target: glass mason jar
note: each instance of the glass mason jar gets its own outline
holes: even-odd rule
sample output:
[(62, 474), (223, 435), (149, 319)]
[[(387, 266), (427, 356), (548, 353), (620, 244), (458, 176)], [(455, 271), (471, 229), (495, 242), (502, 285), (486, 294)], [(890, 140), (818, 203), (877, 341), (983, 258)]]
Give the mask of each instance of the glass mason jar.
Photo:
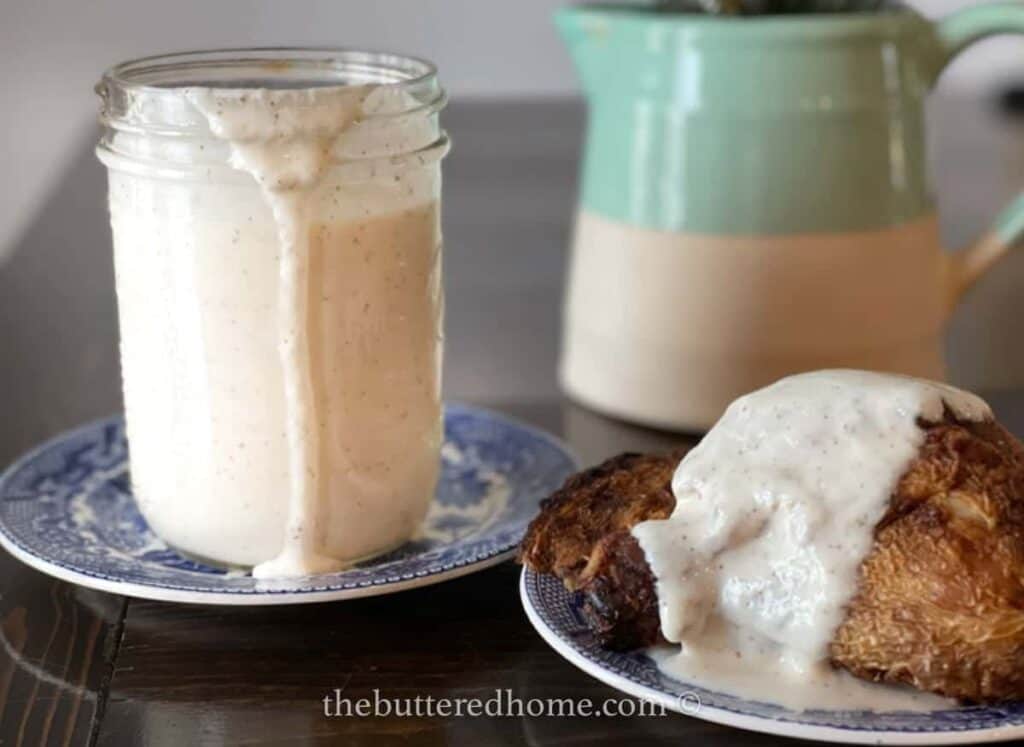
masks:
[(449, 145), (438, 119), (446, 98), (430, 63), (393, 55), (340, 50), (256, 49), (175, 54), (132, 61), (110, 69), (99, 84), (104, 132), (96, 152), (107, 168), (120, 327), (122, 372), (133, 490), (140, 509), (157, 535), (186, 554), (223, 565), (255, 567), (255, 576), (291, 576), (326, 571), (397, 546), (411, 536), (429, 508), (437, 479), (442, 431), (440, 384), (443, 303), (440, 224), (440, 163)]

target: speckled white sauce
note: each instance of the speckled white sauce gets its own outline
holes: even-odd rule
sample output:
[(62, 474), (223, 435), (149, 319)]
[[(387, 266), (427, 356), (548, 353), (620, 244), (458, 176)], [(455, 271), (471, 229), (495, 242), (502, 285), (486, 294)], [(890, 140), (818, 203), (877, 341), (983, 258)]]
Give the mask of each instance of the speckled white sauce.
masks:
[(932, 698), (872, 685), (833, 672), (827, 663), (829, 643), (856, 589), (858, 567), (871, 549), (874, 529), (887, 508), (892, 491), (920, 448), (925, 435), (917, 420), (939, 421), (947, 407), (963, 419), (978, 420), (992, 417), (988, 406), (975, 396), (941, 384), (903, 377), (856, 371), (823, 371), (790, 377), (735, 401), (701, 443), (681, 461), (672, 482), (678, 506), (667, 520), (643, 522), (633, 529), (656, 576), (662, 629), (667, 640), (680, 645), (678, 653), (657, 657), (664, 669), (678, 678), (711, 681), (734, 694), (795, 707), (914, 708)]
[[(127, 422), (134, 488), (147, 521), (164, 540), (187, 553), (230, 565), (253, 566), (256, 577), (281, 578), (335, 570), (353, 560), (390, 549), (411, 536), (427, 512), (437, 478), (441, 435), (440, 374), (442, 297), (440, 280), (439, 173), (436, 165), (402, 157), (430, 144), (432, 133), (401, 117), (372, 122), (372, 114), (407, 109), (401, 89), (385, 86), (340, 86), (301, 89), (182, 88), (182, 95), (206, 120), (212, 140), (173, 143), (177, 157), (191, 148), (201, 163), (211, 142), (223, 142), (234, 177), (209, 168), (206, 178), (164, 179), (136, 170), (111, 171), (111, 216), (114, 235)], [(336, 169), (339, 160), (374, 155), (357, 178)]]

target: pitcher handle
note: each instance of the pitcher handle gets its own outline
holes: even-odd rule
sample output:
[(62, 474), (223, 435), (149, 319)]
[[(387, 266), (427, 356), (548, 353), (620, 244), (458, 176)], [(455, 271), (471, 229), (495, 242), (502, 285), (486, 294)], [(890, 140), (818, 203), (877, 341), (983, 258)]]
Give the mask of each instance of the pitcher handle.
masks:
[[(965, 293), (1024, 237), (1024, 193), (1003, 212), (989, 231), (971, 247), (950, 257), (948, 268), (948, 307), (951, 311)], [(1024, 34), (1024, 2), (1007, 2), (973, 7), (950, 15), (935, 25), (939, 45), (935, 76), (936, 80), (947, 65), (962, 51), (975, 42), (993, 35), (1007, 33)]]

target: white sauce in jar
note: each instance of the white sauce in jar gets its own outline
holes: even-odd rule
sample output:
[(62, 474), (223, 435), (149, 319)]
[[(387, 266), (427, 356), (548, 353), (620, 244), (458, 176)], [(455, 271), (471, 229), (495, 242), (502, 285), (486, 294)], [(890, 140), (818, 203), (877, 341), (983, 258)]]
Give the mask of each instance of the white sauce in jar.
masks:
[(706, 682), (741, 696), (797, 708), (830, 707), (902, 709), (936, 699), (871, 685), (831, 671), (827, 648), (856, 590), (858, 568), (872, 548), (874, 528), (889, 506), (889, 497), (926, 438), (917, 420), (939, 421), (947, 407), (963, 420), (991, 419), (989, 407), (978, 397), (945, 385), (906, 377), (855, 371), (822, 371), (790, 377), (735, 401), (701, 443), (682, 460), (672, 480), (678, 506), (667, 520), (642, 522), (633, 529), (656, 577), (664, 638), (682, 647), (677, 655), (656, 657), (663, 668), (678, 679)]
[(361, 85), (341, 88), (283, 90), (279, 91), (194, 88), (187, 93), (190, 101), (207, 117), (213, 134), (231, 143), (231, 165), (252, 175), (265, 194), (276, 224), (279, 241), (278, 345), (284, 389), (289, 484), (288, 509), (282, 549), (276, 557), (253, 568), (254, 577), (275, 578), (336, 571), (343, 563), (319, 552), (323, 533), (319, 496), (319, 452), (307, 325), (312, 221), (310, 192), (331, 162), (331, 150), (335, 141), (360, 114), (367, 89)]
[[(417, 104), (398, 86), (353, 85), (283, 89), (190, 87), (182, 93), (226, 147), (231, 165), (256, 181), (206, 171), (206, 178), (172, 180), (131, 169), (111, 169), (111, 217), (114, 236), (126, 411), (134, 490), (147, 521), (159, 536), (182, 551), (217, 562), (254, 567), (254, 577), (282, 578), (330, 571), (365, 556), (387, 551), (412, 536), (430, 506), (438, 473), (442, 432), (440, 381), (442, 299), (438, 216), (439, 168), (419, 154), (437, 139), (425, 117), (394, 117)], [(212, 142), (186, 140), (165, 146), (196, 154)]]

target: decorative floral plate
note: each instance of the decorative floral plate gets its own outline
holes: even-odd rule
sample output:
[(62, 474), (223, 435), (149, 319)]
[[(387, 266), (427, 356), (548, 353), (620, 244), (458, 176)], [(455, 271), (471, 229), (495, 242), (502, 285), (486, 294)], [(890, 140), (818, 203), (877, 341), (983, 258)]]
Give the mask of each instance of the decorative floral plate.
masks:
[(568, 592), (557, 579), (524, 569), (520, 584), (521, 599), (530, 621), (541, 636), (556, 652), (587, 673), (625, 693), (692, 717), (739, 728), (783, 736), (841, 743), (917, 745), (964, 744), (1004, 741), (1024, 737), (1024, 703), (998, 706), (964, 706), (924, 712), (889, 712), (814, 710), (796, 712), (776, 705), (751, 701), (701, 687), (699, 682), (681, 682), (664, 675), (643, 651), (627, 654), (608, 651), (599, 645), (586, 626), (581, 615), (578, 595)]
[(441, 475), (434, 502), (419, 534), (399, 549), (338, 573), (278, 581), (258, 581), (245, 573), (204, 566), (173, 551), (151, 532), (131, 496), (127, 448), (121, 416), (99, 421), (61, 435), (21, 458), (0, 477), (0, 544), (19, 559), (40, 571), (77, 584), (136, 597), (196, 603), (252, 605), (316, 602), (377, 595), (436, 583), (488, 567), (510, 557), (542, 498), (558, 487), (578, 466), (565, 446), (545, 433), (492, 412), (456, 405), (446, 407)]

